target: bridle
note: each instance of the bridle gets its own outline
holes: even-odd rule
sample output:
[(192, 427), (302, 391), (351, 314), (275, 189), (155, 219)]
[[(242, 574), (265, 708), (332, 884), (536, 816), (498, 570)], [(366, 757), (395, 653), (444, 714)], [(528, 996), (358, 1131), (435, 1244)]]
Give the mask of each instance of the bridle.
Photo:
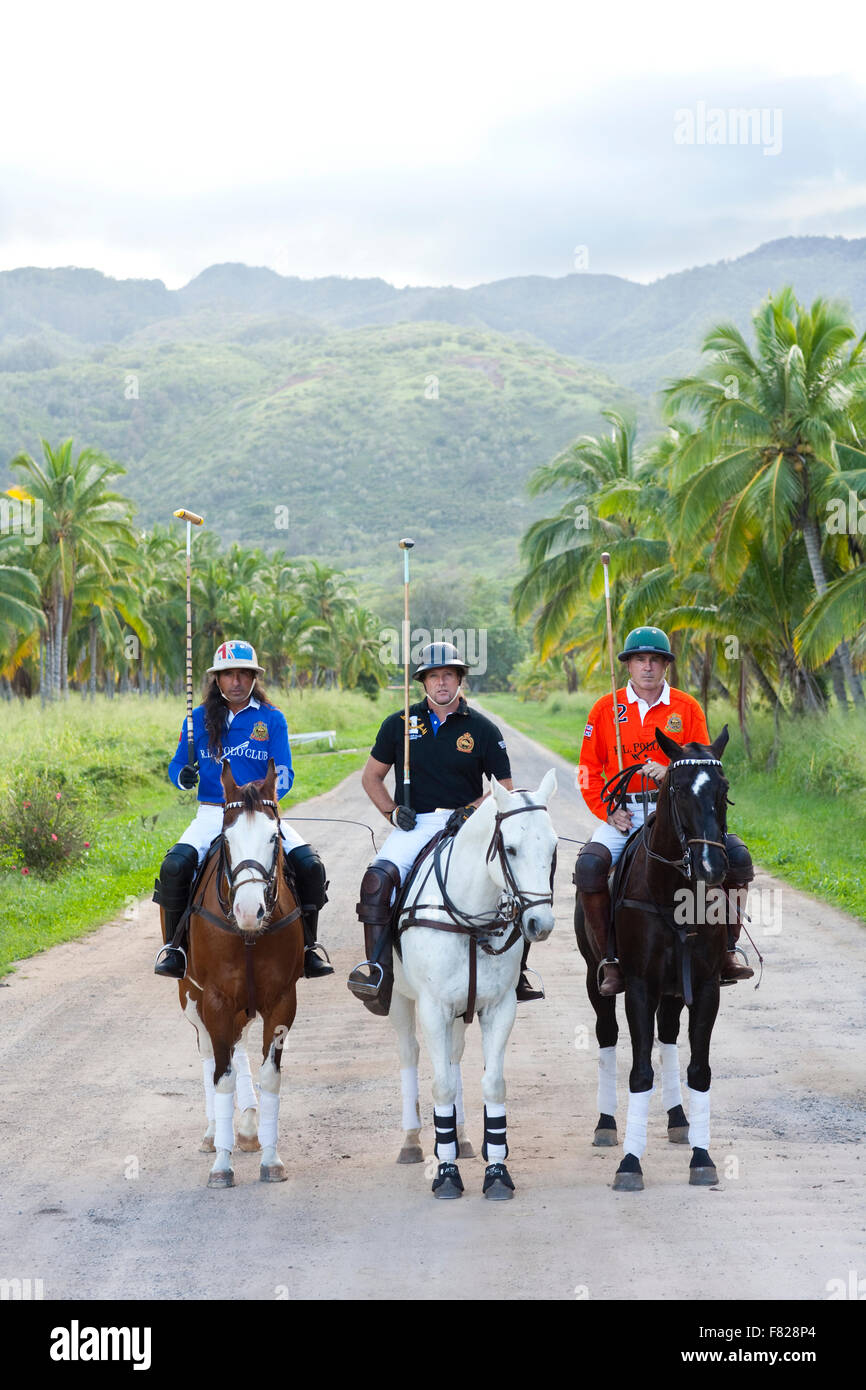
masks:
[[(270, 920), (276, 905), (278, 890), (278, 873), (280, 850), (280, 821), (278, 803), (272, 800), (262, 798), (259, 805), (273, 808), (276, 830), (273, 859), (269, 870), (255, 859), (246, 859), (233, 866), (229, 858), (225, 830), (221, 834), (216, 880), (216, 890), (220, 907), (228, 923), (238, 930), (234, 915), (234, 898), (239, 888), (248, 884), (263, 883), (265, 887), (265, 914), (262, 920), (261, 928), (275, 929), (292, 918), (271, 925)], [(224, 814), (233, 809), (242, 809), (246, 806), (242, 800), (225, 803)], [(244, 870), (253, 870), (254, 876), (237, 883), (237, 876)], [(228, 889), (228, 898), (223, 893), (223, 879)]]
[[(669, 773), (673, 768), (683, 766), (723, 766), (721, 760), (714, 758), (685, 758), (676, 760), (669, 765), (666, 786), (669, 812), (674, 831), (681, 844), (682, 859), (672, 860), (657, 853), (650, 848), (645, 804), (645, 817), (642, 829), (642, 844), (649, 858), (676, 869), (691, 881), (694, 877), (691, 844), (710, 845), (721, 848), (727, 863), (727, 848), (725, 843), (703, 837), (688, 837), (677, 805), (675, 784)], [(605, 784), (602, 793), (603, 803), (611, 807), (624, 805), (625, 789), (633, 773), (642, 769), (643, 764), (635, 764), (625, 769)], [(726, 805), (729, 804), (726, 796), (721, 814), (721, 833), (726, 835)]]

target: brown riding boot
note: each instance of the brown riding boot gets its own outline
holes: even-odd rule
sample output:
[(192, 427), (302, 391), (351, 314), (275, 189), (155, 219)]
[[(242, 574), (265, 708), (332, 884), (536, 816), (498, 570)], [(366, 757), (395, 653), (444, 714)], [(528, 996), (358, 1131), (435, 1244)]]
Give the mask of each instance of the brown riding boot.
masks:
[[(753, 872), (745, 883), (731, 883), (727, 878), (722, 886), (726, 890), (728, 922), (728, 934), (727, 951), (722, 961), (720, 971), (720, 984), (725, 985), (754, 977), (754, 970), (746, 964), (739, 963), (745, 954), (736, 950), (737, 944), (742, 928), (742, 915), (745, 911), (745, 907), (748, 890), (748, 883), (753, 876)], [(727, 836), (728, 842), (732, 841), (733, 837)], [(737, 846), (743, 842), (737, 841)]]
[[(366, 959), (350, 973), (347, 983), (348, 988), (358, 997), (368, 1010), (378, 1016), (385, 1016), (389, 1013), (393, 983), (393, 950), (391, 934), (391, 898), (394, 891), (400, 892), (400, 871), (388, 860), (376, 860), (368, 868), (361, 883), (360, 900), (355, 906), (359, 919), (364, 925)], [(364, 966), (370, 966), (369, 973), (365, 973)]]
[(607, 958), (607, 948), (611, 905), (609, 890), (592, 893), (582, 892), (581, 899), (586, 922), (593, 934), (601, 963), (600, 968), (604, 973), (599, 985), (599, 993), (604, 997), (610, 997), (625, 991), (625, 982), (618, 960)]

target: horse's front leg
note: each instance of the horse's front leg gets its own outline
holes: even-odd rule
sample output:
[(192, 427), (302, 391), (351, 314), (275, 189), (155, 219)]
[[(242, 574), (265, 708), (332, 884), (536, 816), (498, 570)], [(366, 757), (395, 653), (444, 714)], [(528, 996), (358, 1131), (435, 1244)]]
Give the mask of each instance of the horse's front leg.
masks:
[(660, 1002), (657, 1015), (658, 1034), (662, 1079), (662, 1091), (663, 1105), (668, 1115), (668, 1140), (673, 1143), (688, 1143), (688, 1121), (683, 1109), (678, 1048), (677, 1044), (681, 1014), (684, 1002), (681, 996), (664, 995)]
[(439, 1161), (437, 1175), (433, 1182), (432, 1191), (437, 1198), (452, 1199), (462, 1196), (463, 1185), (456, 1162), (458, 1153), (456, 1100), (456, 1089), (451, 1061), (453, 1016), (449, 1009), (425, 992), (420, 995), (418, 1002), (418, 1012), (433, 1071), (433, 1088), (435, 1140), (434, 1152)]
[(415, 1001), (401, 993), (397, 987), (397, 975), (395, 971), (395, 985), (388, 1017), (396, 1032), (400, 1066), (402, 1109), (403, 1144), (396, 1161), (401, 1164), (423, 1162), (423, 1151), (420, 1140), (421, 1121), (419, 1104), (418, 1073), (419, 1046), (415, 1031)]
[(710, 1040), (719, 1005), (719, 979), (717, 975), (695, 987), (693, 1003), (689, 1011), (690, 1062), (686, 1071), (689, 1097), (689, 1118), (688, 1141), (693, 1149), (689, 1180), (691, 1185), (712, 1185), (718, 1182), (718, 1175), (708, 1151), (710, 1139), (710, 1095), (711, 1069), (709, 1063)]
[(205, 1100), (206, 1120), (206, 1130), (198, 1152), (211, 1153), (215, 1151), (214, 1138), (215, 1131), (214, 1108), (214, 1053), (211, 1039), (204, 1025), (199, 1009), (199, 1003), (188, 990), (183, 997), (184, 1014), (195, 1029), (202, 1066), (202, 1076)]
[(258, 1152), (260, 1147), (257, 1135), (257, 1099), (252, 1079), (249, 1059), (245, 1045), (247, 1028), (232, 1053), (232, 1062), (236, 1075), (236, 1096), (239, 1115), (237, 1123), (237, 1146), (243, 1152)]
[(464, 1159), (475, 1158), (475, 1150), (470, 1140), (466, 1137), (461, 1064), (465, 1046), (465, 1037), (466, 1025), (463, 1015), (459, 1015), (453, 1020), (451, 1062), (455, 1088), (455, 1101), (459, 1158)]
[(280, 1099), (282, 1051), (296, 1013), (296, 997), (293, 985), (291, 995), (269, 1010), (263, 1020), (263, 1060), (259, 1075), (260, 1102), (259, 1111), (258, 1140), (261, 1146), (260, 1180), (264, 1182), (281, 1182), (287, 1180), (287, 1173), (277, 1150)]
[(653, 1088), (652, 1047), (654, 1035), (654, 1019), (659, 999), (651, 993), (645, 979), (627, 977), (626, 998), (626, 1013), (631, 1034), (633, 1063), (629, 1078), (629, 1096), (623, 1157), (614, 1179), (613, 1190), (643, 1190), (644, 1185), (640, 1160), (645, 1152), (649, 1106)]
[(516, 994), (513, 987), (507, 989), (495, 1005), (485, 1007), (479, 1015), (481, 1028), (484, 1060), (483, 1094), (484, 1098), (484, 1140), (481, 1153), (487, 1163), (482, 1195), (492, 1200), (507, 1200), (513, 1197), (514, 1186), (504, 1162), (508, 1154), (506, 1122), (506, 1087), (504, 1075), (505, 1052), (516, 1014)]
[(234, 1013), (226, 1013), (219, 1021), (208, 1018), (208, 1030), (213, 1041), (214, 1063), (214, 1146), (216, 1154), (207, 1182), (208, 1188), (226, 1188), (234, 1186), (234, 1174), (231, 1162), (234, 1139), (233, 1117), (234, 1113), (236, 1074), (231, 1065), (233, 1042), (231, 1034)]

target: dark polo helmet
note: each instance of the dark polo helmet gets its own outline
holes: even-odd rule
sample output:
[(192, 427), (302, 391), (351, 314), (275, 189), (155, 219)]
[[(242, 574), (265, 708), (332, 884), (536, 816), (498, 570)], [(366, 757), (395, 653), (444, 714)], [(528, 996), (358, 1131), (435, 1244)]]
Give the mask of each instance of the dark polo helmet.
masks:
[(459, 670), (463, 678), (468, 673), (468, 667), (462, 659), (456, 646), (450, 643), (442, 642), (436, 642), (425, 645), (422, 650), (420, 656), (420, 663), (413, 673), (414, 679), (421, 679), (431, 670), (443, 667), (453, 667)]
[(668, 637), (662, 630), (656, 627), (644, 626), (632, 630), (627, 636), (624, 649), (619, 655), (618, 659), (622, 662), (626, 662), (632, 656), (645, 653), (663, 655), (669, 660), (674, 660), (674, 654), (671, 649)]

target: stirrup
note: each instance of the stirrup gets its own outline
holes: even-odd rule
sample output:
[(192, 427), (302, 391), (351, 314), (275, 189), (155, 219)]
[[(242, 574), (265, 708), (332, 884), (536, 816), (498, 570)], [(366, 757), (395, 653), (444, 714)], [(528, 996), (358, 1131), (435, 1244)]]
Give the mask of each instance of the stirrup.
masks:
[(170, 943), (166, 943), (158, 951), (154, 961), (154, 973), (159, 973), (156, 968), (164, 952), (171, 950), (179, 952), (183, 957), (184, 971), (182, 976), (166, 976), (169, 978), (177, 978), (181, 979), (186, 976), (188, 969), (188, 959), (187, 954), (182, 946), (174, 946)]
[(605, 956), (599, 962), (597, 969), (597, 975), (596, 982), (599, 989), (604, 981), (604, 966), (613, 964), (620, 965), (618, 957), (609, 957)]
[(749, 966), (748, 958), (743, 948), (736, 946), (731, 949), (731, 954), (742, 956), (745, 968), (749, 971), (749, 975), (728, 977), (726, 978), (720, 975), (719, 983), (721, 987), (730, 986), (739, 983), (744, 979), (753, 978), (754, 974), (754, 970)]
[(316, 940), (310, 945), (305, 945), (305, 952), (310, 951), (314, 952), (321, 951), (329, 965), (331, 964), (330, 957), (326, 949), (323, 944)]
[[(371, 997), (375, 998), (378, 994), (385, 977), (384, 969), (380, 963), (368, 960), (364, 960), (355, 967), (350, 974), (347, 981), (347, 987), (357, 996)], [(366, 980), (362, 977), (355, 979), (356, 974), (364, 965), (379, 971), (379, 980), (374, 985), (371, 979)]]
[[(539, 998), (544, 1000), (546, 997), (543, 979), (540, 973), (527, 965), (521, 969), (517, 987), (517, 996), (519, 1001), (524, 1002), (529, 1002)], [(538, 979), (541, 987), (540, 991), (532, 990), (521, 999), (520, 990), (520, 980), (527, 974), (531, 974)]]

